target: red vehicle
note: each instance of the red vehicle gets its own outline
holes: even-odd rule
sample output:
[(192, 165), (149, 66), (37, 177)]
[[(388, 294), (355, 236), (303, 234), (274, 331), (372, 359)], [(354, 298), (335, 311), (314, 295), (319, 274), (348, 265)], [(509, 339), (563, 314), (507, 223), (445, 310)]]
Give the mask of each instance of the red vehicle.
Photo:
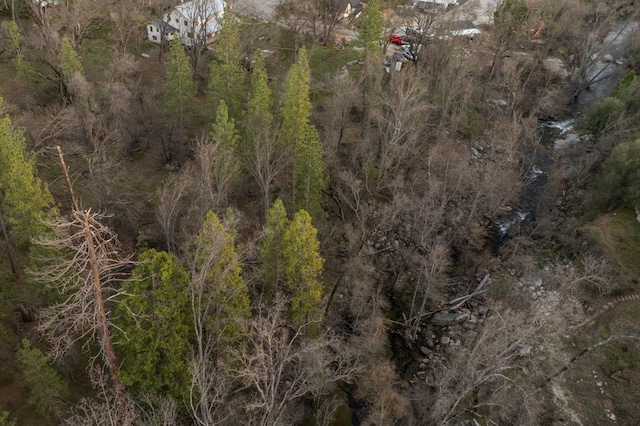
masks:
[(392, 34), (387, 36), (390, 43), (398, 45), (403, 45), (404, 42), (403, 41), (397, 34)]

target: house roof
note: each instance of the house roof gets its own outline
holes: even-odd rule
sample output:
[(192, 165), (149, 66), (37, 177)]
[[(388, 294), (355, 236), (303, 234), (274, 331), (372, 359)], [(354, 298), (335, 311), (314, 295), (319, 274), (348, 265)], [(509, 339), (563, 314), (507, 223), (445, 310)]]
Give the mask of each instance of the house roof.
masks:
[(222, 0), (194, 0), (189, 2), (181, 4), (175, 7), (177, 11), (186, 18), (192, 21), (198, 20), (201, 21), (205, 21), (214, 16), (223, 13), (226, 3)]
[(211, 19), (206, 22), (205, 27), (203, 32), (203, 30), (202, 25), (197, 25), (194, 29), (195, 33), (200, 34), (204, 34), (211, 35), (219, 31), (220, 27), (219, 23), (215, 19)]

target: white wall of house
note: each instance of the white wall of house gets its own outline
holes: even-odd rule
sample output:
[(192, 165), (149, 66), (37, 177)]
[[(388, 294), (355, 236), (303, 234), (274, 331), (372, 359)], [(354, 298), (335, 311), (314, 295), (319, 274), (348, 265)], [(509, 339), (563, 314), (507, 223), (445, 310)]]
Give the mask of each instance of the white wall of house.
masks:
[(162, 40), (160, 30), (161, 32), (160, 28), (157, 27), (155, 23), (149, 23), (151, 24), (147, 24), (147, 29), (148, 39), (154, 43), (160, 44)]
[[(221, 0), (194, 0), (191, 2), (183, 3), (171, 10), (162, 20), (176, 29), (177, 35), (185, 45), (191, 46), (195, 38), (202, 34), (206, 34), (207, 41), (210, 41), (219, 28), (217, 21), (223, 14), (225, 3)], [(160, 34), (157, 23), (151, 23), (147, 25), (148, 37), (150, 41), (160, 43)], [(152, 39), (155, 36), (157, 40)]]
[(178, 29), (178, 34), (180, 38), (184, 40), (192, 29), (192, 25), (187, 18), (175, 9), (173, 9), (168, 16), (168, 22), (174, 27)]
[(174, 34), (175, 28), (167, 23), (167, 24), (156, 21), (147, 24), (147, 30), (148, 40), (154, 43), (160, 44), (162, 41), (162, 31), (165, 30), (165, 41), (171, 41), (175, 37)]

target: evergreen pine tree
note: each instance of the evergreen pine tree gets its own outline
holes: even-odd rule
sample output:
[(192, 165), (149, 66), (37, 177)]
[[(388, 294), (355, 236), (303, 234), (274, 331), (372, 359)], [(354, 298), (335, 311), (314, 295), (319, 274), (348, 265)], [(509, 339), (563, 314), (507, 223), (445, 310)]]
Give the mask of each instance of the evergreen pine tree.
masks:
[[(192, 306), (194, 311), (194, 319), (197, 331), (214, 336), (219, 341), (228, 343), (237, 339), (242, 335), (245, 326), (244, 321), (250, 315), (249, 306), (248, 288), (241, 275), (240, 263), (236, 253), (233, 238), (213, 212), (209, 212), (206, 216), (201, 231), (195, 238), (191, 279)], [(206, 336), (195, 336), (202, 339)]]
[(215, 143), (219, 143), (223, 152), (228, 153), (234, 153), (237, 148), (239, 137), (235, 124), (235, 120), (229, 115), (227, 106), (224, 100), (221, 100), (216, 113), (216, 120), (212, 127), (210, 134), (211, 140)]
[(280, 113), (282, 122), (281, 129), (283, 140), (286, 145), (295, 152), (301, 140), (306, 133), (311, 111), (311, 103), (309, 94), (310, 86), (310, 71), (306, 49), (300, 49), (296, 63), (291, 66), (285, 80), (283, 98), (283, 103)]
[(15, 56), (12, 60), (16, 71), (16, 75), (24, 81), (30, 84), (35, 78), (35, 72), (32, 66), (24, 58), (22, 51), (22, 42), (23, 38), (16, 22), (12, 20), (9, 22), (8, 33), (9, 42)]
[[(42, 222), (43, 218), (54, 216), (58, 213), (54, 206), (54, 201), (47, 187), (36, 175), (34, 154), (26, 152), (26, 144), (22, 132), (13, 128), (10, 118), (6, 116), (0, 119), (0, 192), (2, 196), (0, 200), (0, 205), (9, 233), (19, 245), (27, 245), (31, 238), (44, 232), (47, 228)], [(3, 101), (0, 97), (0, 106)]]
[(260, 189), (264, 215), (266, 216), (271, 200), (271, 187), (274, 180), (284, 165), (282, 148), (277, 145), (274, 134), (273, 98), (268, 83), (268, 78), (263, 57), (258, 50), (256, 56), (255, 65), (251, 77), (251, 86), (247, 112), (244, 122), (244, 141), (240, 147), (240, 154), (247, 170), (256, 181)]
[(365, 54), (367, 57), (373, 54), (378, 54), (381, 50), (381, 42), (383, 38), (385, 26), (379, 2), (378, 0), (370, 0), (367, 4), (367, 6), (362, 15), (358, 29), (359, 37), (365, 48)]
[(292, 184), (292, 197), (294, 206), (296, 204), (298, 169), (297, 171), (298, 161), (297, 157), (300, 146), (308, 131), (311, 110), (310, 93), (310, 71), (306, 49), (302, 48), (299, 52), (297, 62), (291, 66), (286, 78), (283, 96), (283, 104), (280, 110), (281, 120), (281, 131), (282, 147), (287, 154), (288, 160), (292, 166), (292, 173), (290, 177)]
[(121, 376), (123, 383), (139, 391), (161, 394), (168, 392), (179, 401), (186, 398), (190, 380), (188, 366), (185, 362), (190, 353), (190, 338), (193, 334), (192, 319), (189, 313), (188, 274), (180, 264), (168, 253), (149, 249), (140, 254), (139, 259), (140, 264), (133, 269), (130, 280), (124, 283), (122, 287), (124, 295), (116, 309), (116, 325), (123, 333), (118, 346), (122, 355)]
[(196, 85), (193, 79), (193, 72), (183, 47), (179, 38), (175, 38), (170, 43), (170, 50), (169, 54), (170, 58), (166, 65), (166, 73), (164, 86), (165, 100), (165, 111), (172, 122), (177, 124), (178, 130), (179, 144), (178, 161), (182, 161), (184, 157), (185, 133), (185, 128), (195, 107), (196, 97)]
[(307, 328), (308, 334), (317, 334), (318, 324), (323, 318), (323, 313), (321, 305), (323, 290), (321, 278), (324, 261), (319, 253), (320, 244), (317, 238), (317, 230), (311, 225), (311, 218), (306, 211), (300, 210), (294, 216), (283, 237), (281, 253), (284, 277), (290, 297), (290, 313), (293, 324), (299, 326), (310, 322), (316, 325)]
[(228, 106), (228, 113), (235, 121), (240, 118), (244, 101), (245, 92), (246, 70), (241, 65), (241, 48), (238, 40), (239, 30), (239, 21), (227, 8), (220, 22), (220, 29), (217, 34), (217, 39), (213, 48), (214, 60), (210, 65), (210, 76), (208, 86), (208, 96), (210, 104), (216, 109), (222, 100)]
[(313, 125), (308, 125), (304, 136), (297, 151), (296, 162), (296, 199), (299, 207), (311, 213), (315, 217), (319, 216), (323, 214), (322, 203), (322, 192), (325, 186), (325, 165), (323, 159), (323, 151), (319, 140), (317, 131)]
[[(264, 60), (262, 55), (259, 50), (256, 54), (255, 62), (251, 76), (251, 83), (249, 99), (247, 106), (247, 112), (245, 116), (244, 125), (247, 143), (252, 144), (266, 132), (270, 132), (274, 121), (273, 113), (274, 105), (272, 92), (268, 84), (268, 77)], [(246, 150), (251, 152), (251, 149)]]
[(74, 74), (77, 73), (83, 74), (83, 67), (81, 62), (79, 56), (69, 41), (65, 38), (62, 39), (60, 51), (60, 64), (66, 84), (69, 84)]
[(362, 94), (362, 105), (364, 113), (364, 118), (362, 121), (362, 127), (363, 137), (366, 138), (366, 134), (368, 130), (371, 112), (370, 111), (370, 102), (369, 97), (373, 89), (372, 70), (372, 66), (375, 59), (381, 52), (381, 43), (385, 29), (385, 25), (378, 0), (370, 0), (367, 5), (360, 20), (360, 24), (358, 29), (360, 41), (363, 43), (365, 55), (364, 66), (364, 78)]
[(268, 212), (262, 240), (260, 256), (262, 263), (262, 280), (264, 284), (263, 292), (270, 296), (274, 295), (284, 277), (281, 255), (284, 234), (289, 226), (289, 222), (283, 201), (278, 198)]
[(52, 412), (61, 412), (61, 402), (60, 397), (64, 396), (68, 388), (67, 384), (51, 366), (49, 357), (37, 348), (32, 348), (29, 341), (23, 338), (21, 347), (18, 351), (18, 358), (20, 362), (20, 369), (22, 373), (22, 382), (24, 386), (28, 391), (27, 405), (37, 411), (42, 415), (46, 415)]

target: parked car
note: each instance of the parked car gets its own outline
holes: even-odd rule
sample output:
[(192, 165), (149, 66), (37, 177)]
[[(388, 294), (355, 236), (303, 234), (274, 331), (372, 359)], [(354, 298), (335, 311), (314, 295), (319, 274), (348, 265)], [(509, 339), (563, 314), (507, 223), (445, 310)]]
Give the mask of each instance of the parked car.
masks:
[(401, 37), (396, 34), (390, 34), (392, 35), (388, 35), (387, 37), (390, 43), (398, 45), (400, 45), (400, 46), (404, 44), (404, 42)]

